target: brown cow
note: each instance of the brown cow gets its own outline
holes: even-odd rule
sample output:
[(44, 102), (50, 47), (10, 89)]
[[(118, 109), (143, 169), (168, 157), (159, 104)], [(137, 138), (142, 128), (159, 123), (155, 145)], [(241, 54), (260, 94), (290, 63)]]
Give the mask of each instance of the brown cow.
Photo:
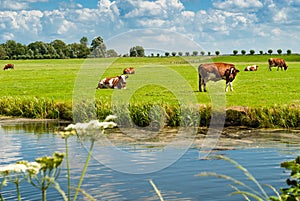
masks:
[(135, 73), (135, 69), (132, 67), (127, 67), (129, 68), (125, 68), (123, 71), (123, 74), (134, 74)]
[(272, 67), (276, 67), (277, 65), (277, 70), (278, 72), (280, 66), (281, 69), (281, 71), (283, 66), (284, 70), (287, 70), (288, 67), (284, 59), (278, 58), (271, 58), (268, 60), (269, 66), (269, 71), (270, 69), (270, 72)]
[(14, 69), (14, 64), (6, 64), (3, 69), (4, 70), (10, 69)]
[(204, 88), (204, 92), (206, 92), (206, 83), (210, 80), (214, 81), (218, 81), (222, 79), (226, 79), (226, 85), (225, 89), (226, 93), (228, 90), (228, 86), (230, 86), (230, 90), (233, 91), (232, 82), (235, 78), (239, 70), (235, 68), (236, 67), (232, 64), (217, 62), (215, 63), (210, 63), (202, 64), (198, 67), (199, 83), (199, 91), (202, 92), (202, 84)]
[(255, 65), (249, 65), (251, 66), (247, 66), (245, 69), (245, 71), (257, 71), (259, 66)]
[(98, 85), (96, 89), (100, 88), (101, 89), (105, 88), (122, 89), (126, 89), (126, 79), (129, 77), (126, 75), (119, 75), (121, 76), (111, 77), (105, 78), (101, 80), (98, 84)]

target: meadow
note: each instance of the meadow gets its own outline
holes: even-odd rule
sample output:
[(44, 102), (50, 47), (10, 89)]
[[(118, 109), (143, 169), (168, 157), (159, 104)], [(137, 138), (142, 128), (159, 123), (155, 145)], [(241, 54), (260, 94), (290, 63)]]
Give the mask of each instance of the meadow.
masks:
[[(300, 55), (243, 55), (237, 56), (227, 56), (209, 57), (205, 56), (191, 57), (174, 57), (116, 58), (94, 59), (34, 60), (0, 60), (0, 67), (10, 62), (15, 64), (15, 70), (0, 70), (0, 114), (5, 115), (31, 117), (35, 118), (39, 117), (62, 118), (70, 119), (72, 103), (76, 96), (92, 98), (96, 100), (99, 116), (106, 116), (114, 103), (120, 102), (142, 107), (148, 104), (166, 105), (170, 108), (174, 106), (191, 104), (196, 103), (204, 107), (211, 106), (212, 102), (216, 97), (225, 103), (227, 108), (238, 106), (250, 108), (254, 110), (266, 108), (298, 108), (300, 98), (300, 87), (299, 83), (300, 73)], [(197, 69), (200, 63), (215, 61), (234, 63), (240, 71), (233, 83), (234, 91), (224, 92), (225, 81), (208, 84), (208, 93), (198, 92), (198, 78)], [(136, 67), (136, 74), (130, 75), (127, 81), (127, 89), (123, 90), (101, 89), (96, 90), (97, 83), (102, 77), (120, 75), (125, 67)], [(287, 71), (277, 71), (277, 67), (269, 71), (267, 59), (271, 57), (281, 57), (287, 61), (289, 67)], [(37, 112), (48, 114), (32, 116), (14, 107), (24, 107), (28, 110), (36, 110), (34, 105), (38, 105), (42, 102)], [(243, 68), (254, 63), (259, 66), (259, 70), (255, 72), (246, 72)], [(53, 112), (46, 111), (48, 107), (57, 107)]]

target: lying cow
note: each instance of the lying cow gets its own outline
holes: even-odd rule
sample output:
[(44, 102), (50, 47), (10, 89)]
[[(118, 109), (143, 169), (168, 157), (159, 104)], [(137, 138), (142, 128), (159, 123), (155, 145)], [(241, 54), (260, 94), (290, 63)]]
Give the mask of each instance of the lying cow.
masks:
[(123, 71), (123, 74), (134, 74), (135, 73), (135, 69), (132, 67), (127, 67), (129, 68), (125, 68)]
[(14, 64), (6, 64), (3, 69), (4, 70), (10, 69), (14, 69)]
[(282, 70), (283, 67), (285, 71), (286, 70), (287, 70), (288, 67), (284, 59), (278, 58), (271, 58), (268, 60), (269, 66), (269, 71), (270, 69), (270, 72), (272, 67), (276, 67), (277, 65), (277, 70), (278, 72), (280, 66), (281, 70)]
[(126, 89), (126, 79), (129, 77), (126, 75), (119, 75), (121, 76), (111, 77), (105, 78), (101, 80), (98, 84), (98, 85), (96, 89), (100, 88), (101, 89), (105, 88), (122, 89)]
[(228, 86), (230, 86), (230, 90), (233, 91), (232, 82), (235, 78), (239, 70), (235, 68), (236, 67), (232, 64), (218, 62), (216, 63), (210, 63), (202, 64), (198, 67), (199, 83), (199, 91), (202, 92), (202, 86), (203, 84), (204, 92), (206, 92), (206, 83), (210, 80), (214, 81), (218, 81), (222, 79), (226, 79), (226, 85), (225, 89), (226, 93), (228, 90)]
[(247, 66), (245, 69), (245, 71), (257, 71), (259, 66), (255, 65), (250, 65), (252, 66)]

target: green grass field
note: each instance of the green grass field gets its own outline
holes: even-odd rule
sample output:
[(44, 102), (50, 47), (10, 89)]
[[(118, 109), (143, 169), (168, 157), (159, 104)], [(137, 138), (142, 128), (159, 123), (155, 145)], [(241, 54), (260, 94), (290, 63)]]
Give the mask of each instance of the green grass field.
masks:
[[(170, 57), (166, 58), (126, 58), (82, 60), (78, 59), (58, 60), (15, 60), (11, 61), (3, 60), (0, 61), (0, 66), (4, 66), (7, 63), (15, 63), (15, 70), (0, 70), (0, 80), (1, 86), (0, 91), (1, 97), (35, 98), (47, 98), (59, 102), (66, 102), (71, 103), (73, 98), (73, 91), (78, 89), (87, 93), (92, 93), (97, 99), (110, 102), (112, 98), (125, 96), (132, 103), (168, 103), (175, 104), (182, 99), (187, 101), (196, 97), (198, 103), (203, 104), (210, 104), (213, 93), (208, 86), (209, 93), (202, 93), (198, 92), (198, 81), (197, 68), (200, 63), (212, 61), (207, 57)], [(223, 56), (212, 58), (215, 61), (233, 62), (240, 71), (233, 83), (234, 91), (226, 93), (226, 106), (270, 106), (288, 104), (299, 104), (300, 98), (300, 87), (299, 83), (300, 73), (300, 55), (283, 56), (288, 62), (289, 67), (287, 71), (279, 71), (275, 68), (271, 71), (268, 70), (268, 66), (267, 59), (271, 56), (267, 55), (257, 55), (253, 56)], [(96, 90), (97, 83), (102, 77), (119, 75), (125, 67), (136, 67), (136, 75), (129, 75), (126, 90), (114, 90), (108, 89)], [(260, 69), (256, 72), (245, 72), (244, 69), (249, 64), (258, 64)], [(222, 88), (225, 88), (225, 81), (222, 81)]]

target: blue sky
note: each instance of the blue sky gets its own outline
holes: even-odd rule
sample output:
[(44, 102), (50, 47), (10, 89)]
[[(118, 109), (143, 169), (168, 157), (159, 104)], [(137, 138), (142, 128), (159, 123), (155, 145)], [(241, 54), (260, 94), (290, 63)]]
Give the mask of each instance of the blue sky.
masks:
[(300, 54), (300, 22), (300, 0), (61, 0), (0, 0), (0, 43), (4, 43), (8, 40), (13, 40), (25, 44), (37, 41), (51, 42), (56, 39), (60, 39), (68, 43), (78, 42), (84, 36), (88, 37), (90, 43), (94, 37), (101, 36), (109, 49), (116, 49), (118, 53), (127, 53), (131, 46), (140, 45), (147, 49), (157, 49), (169, 51), (209, 51), (213, 53), (217, 50), (223, 53), (231, 53), (235, 49), (240, 50), (245, 49), (248, 53), (251, 48), (256, 51), (272, 49), (275, 51), (280, 48), (285, 52), (289, 49)]

